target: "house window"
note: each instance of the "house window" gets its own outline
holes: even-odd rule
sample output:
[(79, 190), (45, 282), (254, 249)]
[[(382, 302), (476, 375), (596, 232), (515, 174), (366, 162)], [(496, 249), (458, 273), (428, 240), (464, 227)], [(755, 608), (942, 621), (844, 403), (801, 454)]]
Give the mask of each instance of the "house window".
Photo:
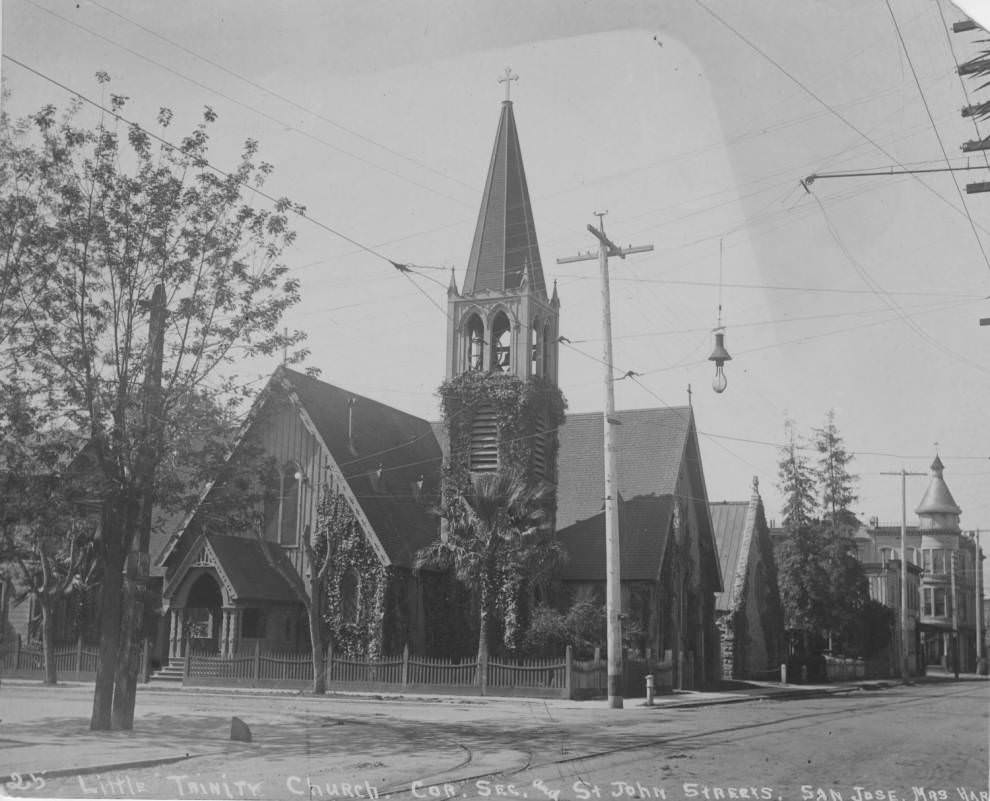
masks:
[(895, 557), (893, 549), (888, 547), (884, 547), (880, 549), (880, 561), (885, 564), (889, 561)]
[(511, 325), (507, 316), (504, 312), (500, 312), (495, 316), (492, 328), (492, 371), (510, 372), (511, 367)]
[(484, 330), (482, 322), (477, 315), (472, 315), (469, 319), (466, 327), (467, 345), (466, 353), (467, 357), (466, 369), (470, 371), (477, 371), (483, 369), (483, 358)]
[(345, 623), (357, 623), (359, 618), (360, 584), (357, 572), (352, 568), (346, 571), (340, 581), (341, 620)]
[(946, 610), (946, 593), (945, 589), (939, 588), (935, 588), (934, 593), (934, 608), (933, 613), (935, 617), (945, 617), (947, 613)]
[(923, 593), (923, 615), (929, 617), (933, 616), (934, 612), (933, 603), (933, 588), (924, 588)]
[(241, 637), (245, 638), (258, 639), (263, 638), (265, 633), (265, 622), (263, 610), (256, 608), (247, 608), (242, 611), (241, 618)]
[(935, 574), (942, 574), (946, 573), (946, 568), (945, 549), (932, 549), (932, 572)]

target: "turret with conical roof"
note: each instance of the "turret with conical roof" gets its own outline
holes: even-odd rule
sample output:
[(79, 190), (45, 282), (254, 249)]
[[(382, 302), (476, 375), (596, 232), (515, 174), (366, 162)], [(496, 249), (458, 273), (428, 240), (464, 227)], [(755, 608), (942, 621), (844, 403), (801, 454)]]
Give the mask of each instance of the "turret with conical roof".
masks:
[(557, 382), (559, 319), (559, 298), (548, 296), (514, 114), (507, 88), (515, 78), (508, 69), (504, 78), (508, 95), (503, 102), (463, 286), (458, 293), (454, 284), (448, 294), (447, 379), (470, 370), (507, 373), (523, 378), (538, 376)]
[(937, 454), (931, 466), (932, 476), (928, 487), (920, 503), (915, 511), (919, 518), (919, 527), (923, 529), (935, 529), (951, 531), (960, 531), (959, 519), (961, 512), (943, 478), (944, 465)]

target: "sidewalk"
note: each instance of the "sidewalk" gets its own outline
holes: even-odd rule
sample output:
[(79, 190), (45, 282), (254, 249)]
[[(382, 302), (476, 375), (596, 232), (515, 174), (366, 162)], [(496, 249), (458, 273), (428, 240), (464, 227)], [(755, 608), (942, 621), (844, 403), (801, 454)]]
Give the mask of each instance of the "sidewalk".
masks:
[[(192, 718), (179, 734), (165, 722), (155, 731), (90, 733), (87, 720), (80, 719), (69, 725), (44, 729), (26, 722), (0, 723), (0, 786), (7, 784), (9, 789), (27, 790), (32, 777), (86, 776), (175, 763), (199, 756), (244, 753), (251, 745), (229, 740), (229, 718), (224, 726), (199, 724)], [(725, 691), (680, 691), (655, 697), (651, 707), (641, 698), (626, 699), (624, 708), (638, 717), (669, 709), (683, 709), (766, 700), (783, 700), (882, 690), (903, 684), (898, 678), (814, 685), (788, 685), (749, 682), (747, 687)], [(398, 695), (334, 692), (323, 698), (313, 698), (314, 703), (331, 702), (335, 699), (463, 705), (494, 705), (531, 704), (533, 699), (515, 697), (428, 695)], [(191, 699), (248, 694), (273, 698), (300, 698), (300, 692), (238, 688), (150, 688), (142, 685), (139, 696), (145, 694), (178, 694)], [(607, 711), (600, 700), (576, 701), (557, 699), (544, 701), (552, 709), (582, 710), (595, 714)], [(64, 683), (51, 692), (66, 691), (76, 698), (91, 690), (92, 683)], [(2, 689), (39, 688), (37, 680), (3, 679)], [(920, 677), (915, 683), (953, 681), (952, 675)], [(959, 680), (987, 680), (968, 674)], [(18, 775), (23, 786), (17, 787)]]

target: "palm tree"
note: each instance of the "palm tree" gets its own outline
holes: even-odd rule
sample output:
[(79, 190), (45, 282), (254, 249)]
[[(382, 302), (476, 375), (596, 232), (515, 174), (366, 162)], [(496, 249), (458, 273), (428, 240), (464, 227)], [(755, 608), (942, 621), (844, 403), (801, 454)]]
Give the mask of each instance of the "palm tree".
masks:
[(417, 567), (428, 566), (453, 570), (456, 577), (470, 588), (477, 598), (479, 613), (478, 656), (479, 675), (487, 661), (489, 625), (500, 590), (497, 579), (508, 568), (522, 572), (530, 572), (557, 556), (556, 544), (549, 540), (551, 486), (545, 482), (533, 485), (516, 472), (473, 473), (469, 484), (439, 513), (445, 523), (440, 539), (420, 551), (417, 557)]

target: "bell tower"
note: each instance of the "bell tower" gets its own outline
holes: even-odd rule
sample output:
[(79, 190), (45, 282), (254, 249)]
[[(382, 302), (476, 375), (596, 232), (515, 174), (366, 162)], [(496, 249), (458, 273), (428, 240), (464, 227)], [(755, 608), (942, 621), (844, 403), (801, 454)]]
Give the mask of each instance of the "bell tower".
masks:
[(501, 372), (523, 378), (542, 377), (557, 385), (559, 321), (559, 300), (554, 286), (552, 297), (548, 297), (510, 94), (511, 83), (519, 78), (508, 69), (500, 81), (506, 84), (506, 97), (501, 106), (500, 117), (464, 282), (459, 292), (453, 274), (448, 291), (448, 318), (446, 376), (448, 380), (468, 371)]
[(463, 286), (459, 291), (453, 273), (448, 290), (445, 381), (440, 389), (448, 448), (448, 487), (462, 486), (471, 473), (514, 470), (534, 482), (556, 480), (557, 427), (562, 423), (565, 403), (558, 387), (559, 301), (555, 285), (548, 297), (509, 88), (517, 78), (508, 68), (501, 80), (506, 88)]

